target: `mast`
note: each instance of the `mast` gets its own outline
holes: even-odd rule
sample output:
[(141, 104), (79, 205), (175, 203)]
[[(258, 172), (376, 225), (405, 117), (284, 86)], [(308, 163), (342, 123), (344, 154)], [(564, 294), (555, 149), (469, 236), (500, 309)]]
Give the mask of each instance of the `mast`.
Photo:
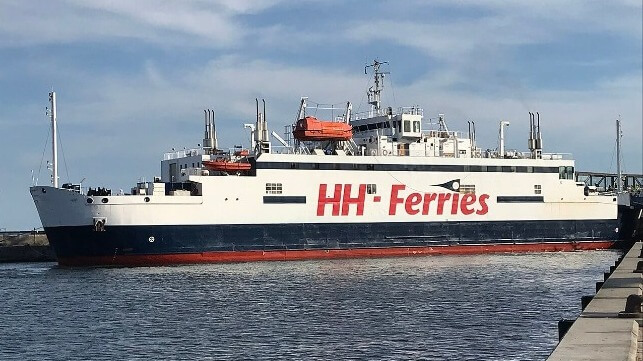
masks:
[(50, 113), (52, 130), (52, 164), (53, 172), (52, 179), (54, 188), (58, 188), (58, 172), (57, 149), (57, 134), (56, 111), (56, 93), (52, 91), (49, 93), (49, 97), (51, 109)]
[(621, 129), (620, 116), (616, 121), (616, 141), (617, 163), (617, 193), (622, 193), (623, 189), (622, 181), (621, 160), (621, 139), (622, 133)]
[(368, 98), (368, 102), (372, 107), (372, 115), (380, 115), (381, 105), (381, 93), (383, 89), (383, 79), (385, 74), (390, 74), (387, 72), (381, 72), (379, 67), (383, 64), (387, 64), (389, 62), (380, 62), (374, 59), (373, 64), (365, 66), (365, 75), (367, 72), (367, 68), (372, 67), (374, 72), (374, 87), (372, 86), (368, 89), (367, 94)]

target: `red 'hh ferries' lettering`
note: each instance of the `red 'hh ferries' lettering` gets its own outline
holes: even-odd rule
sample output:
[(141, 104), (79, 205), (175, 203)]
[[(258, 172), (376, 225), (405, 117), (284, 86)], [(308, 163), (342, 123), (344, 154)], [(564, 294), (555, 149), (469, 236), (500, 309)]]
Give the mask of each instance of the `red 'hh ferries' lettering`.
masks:
[[(446, 213), (453, 215), (459, 214), (466, 215), (483, 215), (488, 213), (487, 200), (490, 198), (488, 194), (477, 195), (473, 193), (460, 194), (456, 193), (425, 193), (413, 192), (407, 195), (400, 194), (406, 190), (406, 186), (401, 184), (393, 184), (391, 190), (391, 194), (389, 206), (389, 215), (396, 216), (400, 207), (407, 215), (427, 215), (431, 214), (442, 215)], [(320, 184), (318, 197), (317, 216), (324, 216), (327, 206), (331, 207), (331, 216), (348, 216), (354, 208), (354, 215), (363, 216), (366, 198), (366, 184), (353, 185), (349, 184), (335, 184), (332, 194), (328, 194), (328, 184)], [(355, 185), (358, 192), (354, 191)]]
[(351, 185), (347, 183), (344, 187), (344, 193), (342, 201), (342, 215), (344, 216), (348, 215), (349, 211), (349, 206), (354, 203), (357, 207), (357, 215), (359, 216), (363, 215), (364, 211), (364, 204), (366, 192), (366, 184), (360, 184), (357, 197), (351, 197)]
[(332, 216), (339, 216), (340, 207), (342, 194), (342, 184), (336, 184), (334, 188), (334, 194), (330, 197), (326, 197), (327, 191), (327, 184), (320, 184), (318, 200), (317, 212), (317, 216), (323, 216), (325, 212), (326, 205), (332, 205)]
[[(406, 185), (392, 185), (389, 207), (389, 215), (396, 215), (398, 210), (398, 205), (404, 204), (404, 210), (406, 214), (413, 215), (419, 214), (428, 215), (431, 213), (439, 215), (449, 212), (453, 215), (460, 213), (464, 215), (470, 215), (474, 213), (478, 215), (483, 215), (488, 213), (488, 208), (487, 201), (489, 198), (489, 194), (483, 194), (479, 196), (473, 193), (460, 194), (458, 193), (426, 193), (422, 194), (416, 192), (403, 196), (399, 194), (406, 189)], [(432, 205), (435, 205), (435, 209), (432, 209)]]
[(361, 216), (364, 212), (364, 205), (366, 193), (366, 184), (359, 184), (356, 196), (351, 196), (352, 190), (352, 184), (343, 184), (334, 184), (334, 192), (331, 196), (327, 195), (327, 184), (320, 184), (317, 209), (317, 216), (324, 216), (327, 204), (332, 206), (332, 216), (339, 216), (341, 208), (341, 216), (349, 215), (350, 205), (356, 205), (356, 215)]

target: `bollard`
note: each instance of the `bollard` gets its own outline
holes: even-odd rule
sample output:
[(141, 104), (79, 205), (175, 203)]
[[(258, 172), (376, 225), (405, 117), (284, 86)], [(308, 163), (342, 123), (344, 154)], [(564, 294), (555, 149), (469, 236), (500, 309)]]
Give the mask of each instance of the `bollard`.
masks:
[(643, 261), (639, 261), (636, 268), (633, 272), (634, 273), (643, 273)]
[(623, 318), (643, 318), (643, 295), (632, 294), (627, 297), (625, 308), (625, 311), (619, 312), (618, 317)]
[(559, 341), (563, 340), (562, 339), (573, 324), (575, 320), (573, 319), (560, 319), (558, 322)]
[(592, 301), (594, 296), (592, 295), (586, 295), (581, 297), (581, 310), (584, 311), (588, 304)]

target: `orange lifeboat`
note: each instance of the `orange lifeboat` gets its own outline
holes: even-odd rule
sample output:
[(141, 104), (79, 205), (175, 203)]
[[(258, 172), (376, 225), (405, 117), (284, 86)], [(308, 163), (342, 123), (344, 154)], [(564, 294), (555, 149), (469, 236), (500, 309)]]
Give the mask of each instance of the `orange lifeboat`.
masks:
[(303, 119), (298, 120), (293, 131), (293, 135), (297, 140), (310, 141), (323, 141), (332, 140), (341, 141), (350, 140), (352, 137), (352, 125), (343, 122), (321, 121), (312, 116), (307, 116)]
[(234, 162), (223, 159), (216, 159), (218, 160), (204, 161), (202, 163), (205, 168), (209, 170), (216, 171), (233, 172), (249, 170), (251, 169), (251, 163)]

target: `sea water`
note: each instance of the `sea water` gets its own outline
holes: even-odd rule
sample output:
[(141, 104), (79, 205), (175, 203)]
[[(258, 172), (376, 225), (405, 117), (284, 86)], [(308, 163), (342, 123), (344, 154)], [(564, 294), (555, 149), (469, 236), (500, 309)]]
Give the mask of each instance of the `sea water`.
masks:
[(580, 314), (580, 296), (594, 294), (595, 284), (619, 255), (612, 251), (585, 251), (562, 253), (495, 254), (466, 256), (437, 256), (402, 258), (240, 263), (164, 267), (63, 269), (52, 263), (0, 264), (0, 360), (152, 360), (167, 359), (314, 360), (544, 360), (558, 342), (557, 321), (561, 318), (574, 318)]

